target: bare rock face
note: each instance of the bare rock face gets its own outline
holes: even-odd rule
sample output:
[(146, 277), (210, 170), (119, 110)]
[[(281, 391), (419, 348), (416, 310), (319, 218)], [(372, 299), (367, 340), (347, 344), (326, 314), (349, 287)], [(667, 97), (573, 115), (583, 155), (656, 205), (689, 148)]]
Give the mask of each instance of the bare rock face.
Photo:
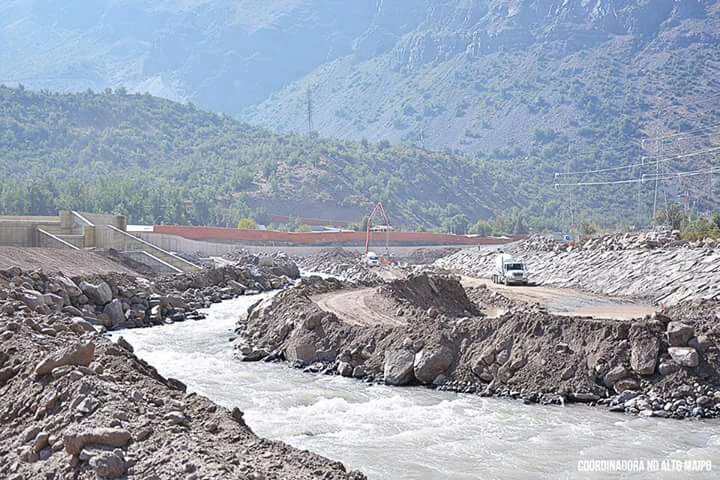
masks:
[(414, 377), (414, 368), (415, 356), (412, 351), (405, 349), (401, 349), (385, 353), (384, 374), (385, 383), (389, 385), (401, 386), (411, 383)]
[(694, 328), (691, 326), (681, 322), (669, 322), (667, 329), (667, 336), (669, 345), (673, 347), (682, 347), (687, 346), (689, 341), (694, 335)]
[(436, 349), (432, 349), (426, 348), (417, 353), (414, 360), (414, 374), (417, 380), (424, 384), (429, 384), (433, 382), (437, 376), (445, 373), (452, 363), (454, 359), (454, 353), (448, 347), (442, 346)]
[(95, 351), (95, 347), (94, 343), (77, 343), (51, 355), (42, 360), (35, 368), (35, 375), (40, 376), (50, 373), (55, 368), (67, 365), (83, 366), (87, 366), (92, 362)]
[(697, 352), (694, 348), (688, 347), (669, 347), (668, 351), (674, 362), (681, 366), (686, 367), (693, 368), (699, 366), (699, 356)]

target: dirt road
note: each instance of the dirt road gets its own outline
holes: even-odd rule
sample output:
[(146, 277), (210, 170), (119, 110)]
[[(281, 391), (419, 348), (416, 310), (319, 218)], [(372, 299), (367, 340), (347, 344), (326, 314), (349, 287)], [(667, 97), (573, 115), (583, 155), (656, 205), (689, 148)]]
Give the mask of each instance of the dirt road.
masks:
[(365, 288), (333, 292), (311, 297), (323, 310), (336, 314), (344, 322), (354, 325), (366, 325), (385, 324), (391, 326), (401, 325), (405, 323), (402, 317), (396, 317), (392, 307), (382, 299), (375, 295), (375, 288)]
[[(463, 276), (462, 283), (465, 288), (483, 286), (499, 292), (513, 300), (529, 303), (540, 303), (551, 313), (568, 316), (585, 316), (623, 320), (639, 318), (652, 313), (656, 310), (654, 306), (625, 299), (619, 299), (586, 293), (571, 289), (563, 289), (538, 286), (530, 287), (495, 285), (489, 280)], [(318, 295), (312, 298), (323, 310), (334, 313), (342, 320), (353, 325), (371, 325), (382, 324), (393, 326), (405, 324), (404, 318), (395, 316), (393, 307), (383, 299), (375, 294), (375, 288), (358, 289), (347, 290)], [(484, 312), (491, 317), (501, 315), (503, 310)]]
[(462, 276), (461, 281), (464, 287), (475, 287), (483, 285), (504, 295), (514, 300), (531, 303), (539, 303), (547, 308), (549, 312), (561, 315), (584, 316), (625, 320), (642, 317), (657, 311), (653, 305), (626, 299), (621, 299), (592, 294), (572, 289), (543, 287), (544, 286), (513, 286), (495, 285), (488, 279), (484, 279)]

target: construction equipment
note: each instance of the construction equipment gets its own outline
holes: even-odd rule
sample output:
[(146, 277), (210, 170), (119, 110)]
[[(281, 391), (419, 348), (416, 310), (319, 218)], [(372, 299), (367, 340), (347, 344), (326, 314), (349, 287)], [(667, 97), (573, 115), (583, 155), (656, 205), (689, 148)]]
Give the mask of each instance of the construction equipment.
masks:
[[(394, 230), (386, 213), (382, 203), (378, 203), (374, 208), (368, 218), (366, 231), (365, 256), (367, 257), (369, 250), (373, 232), (385, 232), (385, 246), (386, 256), (390, 258), (389, 243), (389, 235), (390, 231)], [(376, 218), (379, 218), (383, 223), (376, 223)]]
[(517, 284), (528, 285), (528, 273), (525, 265), (522, 261), (514, 259), (511, 255), (500, 252), (496, 258), (496, 263), (495, 270), (492, 276), (492, 281), (497, 284), (501, 283), (505, 285)]

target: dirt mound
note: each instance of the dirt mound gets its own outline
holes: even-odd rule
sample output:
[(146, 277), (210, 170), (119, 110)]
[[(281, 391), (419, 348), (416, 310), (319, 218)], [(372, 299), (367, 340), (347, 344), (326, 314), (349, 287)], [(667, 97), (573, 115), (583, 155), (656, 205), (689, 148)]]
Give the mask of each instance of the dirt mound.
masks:
[(405, 278), (394, 280), (379, 287), (379, 293), (402, 305), (422, 310), (434, 310), (435, 314), (440, 313), (451, 316), (469, 316), (478, 315), (478, 311), (475, 305), (467, 296), (465, 290), (456, 276), (440, 275), (424, 272), (412, 274)]
[(403, 259), (409, 264), (414, 265), (424, 265), (431, 264), (439, 259), (453, 254), (461, 250), (458, 248), (447, 247), (449, 248), (419, 248), (412, 251), (408, 256)]
[(122, 339), (115, 344), (100, 336), (89, 323), (62, 315), (39, 315), (29, 312), (18, 312), (11, 316), (0, 315), (0, 437), (4, 440), (0, 453), (0, 479), (72, 478), (81, 480), (121, 478), (156, 479), (200, 478), (214, 480), (233, 478), (308, 480), (317, 478), (359, 480), (366, 478), (360, 473), (347, 473), (343, 465), (281, 443), (258, 438), (245, 423), (240, 409), (228, 410), (195, 393), (186, 393), (182, 382), (161, 377), (155, 369), (132, 354), (132, 347)]
[[(499, 316), (453, 316), (439, 311), (439, 305), (446, 308), (469, 305), (470, 301), (454, 278), (418, 275), (380, 288), (384, 297), (405, 305), (402, 324), (364, 322), (349, 323), (324, 310), (300, 289), (290, 289), (258, 306), (238, 326), (243, 352), (262, 351), (268, 359), (285, 359), (309, 371), (331, 373), (395, 385), (423, 384), (460, 392), (518, 397), (527, 402), (558, 403), (573, 401), (604, 405), (613, 410), (648, 416), (679, 418), (720, 416), (720, 336), (716, 325), (711, 329), (700, 321), (693, 324), (687, 312), (672, 318), (662, 315), (634, 322), (553, 315), (531, 306), (515, 305)], [(488, 303), (503, 304), (503, 299), (488, 298), (487, 292), (479, 292), (479, 298)], [(706, 317), (709, 310), (700, 310), (697, 315)]]

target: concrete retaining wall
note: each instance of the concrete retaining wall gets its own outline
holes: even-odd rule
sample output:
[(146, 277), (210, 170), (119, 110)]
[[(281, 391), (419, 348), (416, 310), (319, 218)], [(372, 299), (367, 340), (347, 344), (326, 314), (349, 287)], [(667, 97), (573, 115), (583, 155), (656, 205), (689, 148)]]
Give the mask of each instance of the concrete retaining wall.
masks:
[[(133, 232), (134, 235), (167, 251), (190, 255), (198, 254), (203, 257), (220, 256), (227, 253), (243, 249), (253, 253), (264, 253), (269, 254), (277, 252), (283, 252), (289, 255), (302, 257), (315, 254), (324, 249), (332, 247), (322, 246), (270, 246), (248, 245), (240, 243), (218, 243), (193, 240), (174, 235), (145, 232)], [(407, 256), (419, 247), (417, 246), (392, 246), (391, 250), (392, 254), (399, 257)], [(364, 251), (364, 246), (344, 246), (343, 249), (361, 252)], [(423, 248), (446, 248), (446, 245), (423, 246)], [(384, 251), (384, 248), (380, 248), (375, 245), (373, 249), (379, 253)]]
[(7, 246), (30, 247), (36, 245), (38, 241), (36, 231), (37, 227), (60, 228), (60, 220), (56, 217), (0, 217), (0, 246)]
[[(295, 245), (364, 245), (366, 236), (365, 232), (290, 232), (263, 230), (247, 230), (227, 228), (205, 227), (170, 226), (154, 226), (154, 233), (160, 233), (180, 236), (188, 239), (215, 242), (268, 244)], [(498, 245), (525, 238), (519, 236), (508, 238), (476, 237), (425, 232), (408, 232), (394, 231), (389, 233), (389, 240), (391, 244), (424, 246), (431, 245)], [(372, 239), (374, 245), (383, 245), (386, 238), (385, 232), (374, 232)]]

